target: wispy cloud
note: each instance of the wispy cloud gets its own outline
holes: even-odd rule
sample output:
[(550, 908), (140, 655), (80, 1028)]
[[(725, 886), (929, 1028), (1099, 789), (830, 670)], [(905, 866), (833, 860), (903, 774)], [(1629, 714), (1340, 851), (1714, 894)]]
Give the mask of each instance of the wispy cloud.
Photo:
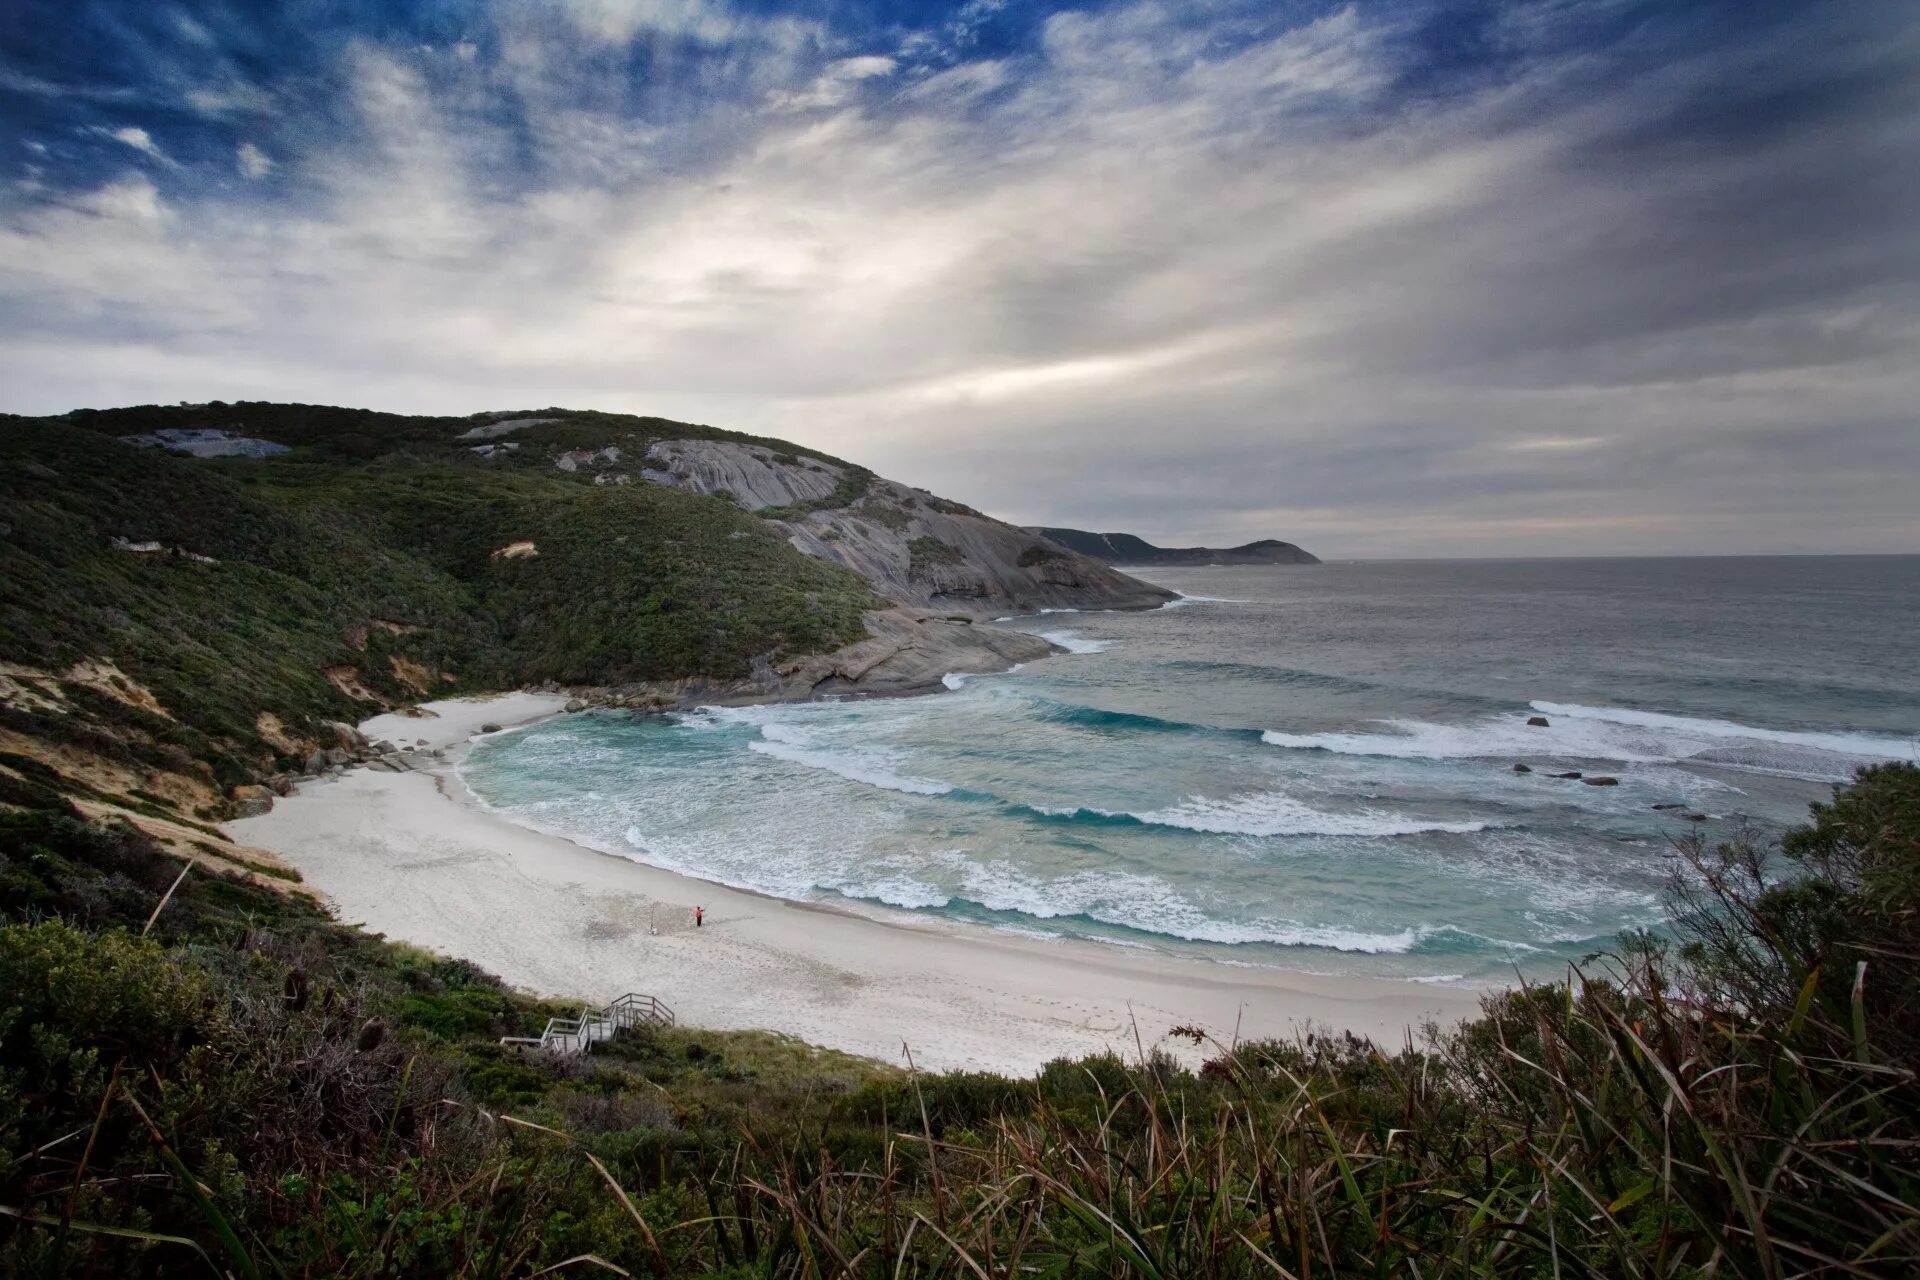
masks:
[(173, 166), (176, 162), (162, 150), (144, 128), (133, 126), (124, 126), (113, 129), (99, 129), (105, 136), (164, 165)]
[(891, 75), (896, 67), (895, 59), (889, 56), (867, 55), (837, 60), (832, 63), (804, 89), (796, 91), (776, 89), (769, 92), (768, 105), (778, 111), (796, 111), (817, 110), (841, 106), (852, 98), (860, 81)]
[(236, 166), (241, 175), (250, 179), (260, 179), (270, 175), (275, 165), (265, 152), (251, 142), (242, 142), (236, 149)]
[[(681, 0), (578, 0), (558, 10), (501, 0), (428, 31), (338, 30), (256, 89), (268, 109), (200, 110), (205, 135), (114, 120), (119, 163), (19, 183), (0, 217), (0, 372), (16, 408), (265, 395), (442, 411), (566, 402), (665, 414), (800, 438), (1024, 521), (1102, 525), (1184, 542), (1283, 535), (1332, 553), (1893, 549), (1920, 544), (1907, 481), (1920, 467), (1920, 244), (1909, 230), (1920, 207), (1920, 21), (1885, 7), (1742, 21), (1739, 5), (1697, 22), (1654, 6), (1495, 5), (1477, 28), (1449, 7), (1195, 8), (1147, 1), (1041, 15), (967, 3), (913, 30), (844, 27)], [(209, 19), (152, 74), (167, 85), (231, 83), (230, 34)], [(31, 65), (0, 69), (40, 84), (62, 80)]]

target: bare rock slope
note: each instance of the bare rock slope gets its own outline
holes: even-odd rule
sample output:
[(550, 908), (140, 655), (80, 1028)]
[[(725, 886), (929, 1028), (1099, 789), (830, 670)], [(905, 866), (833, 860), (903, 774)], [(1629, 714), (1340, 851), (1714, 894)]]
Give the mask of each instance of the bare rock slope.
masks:
[(686, 438), (653, 443), (640, 473), (648, 481), (728, 496), (743, 509), (782, 523), (796, 549), (860, 572), (884, 596), (906, 606), (972, 620), (1045, 609), (1152, 608), (1174, 598), (1174, 593), (1137, 580), (1032, 532), (992, 519), (970, 508), (852, 467), (759, 445)]

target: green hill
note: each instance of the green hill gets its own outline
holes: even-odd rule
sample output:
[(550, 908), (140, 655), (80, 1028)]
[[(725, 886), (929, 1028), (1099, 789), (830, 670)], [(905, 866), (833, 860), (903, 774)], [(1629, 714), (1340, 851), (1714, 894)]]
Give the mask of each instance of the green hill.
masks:
[[(791, 549), (777, 528), (722, 501), (662, 485), (607, 485), (554, 467), (552, 455), (588, 443), (642, 449), (654, 437), (735, 437), (664, 420), (580, 414), (521, 432), (521, 449), (482, 458), (455, 438), (474, 422), (309, 407), (246, 404), (200, 409), (136, 409), (0, 422), (0, 543), (8, 570), (0, 580), (0, 660), (43, 673), (49, 721), (126, 721), (100, 693), (49, 684), (82, 659), (110, 659), (129, 683), (150, 691), (170, 724), (135, 711), (135, 735), (174, 742), (231, 784), (287, 766), (256, 726), (263, 711), (310, 738), (323, 722), (359, 720), (378, 707), (347, 688), (390, 702), (548, 681), (593, 685), (743, 673), (756, 655), (825, 652), (862, 636), (862, 613), (881, 604), (857, 574)], [(291, 447), (277, 458), (197, 458), (122, 442), (121, 436), (186, 425), (223, 427)], [(85, 727), (24, 721), (16, 705), (3, 723), (28, 734)], [(532, 543), (534, 555), (495, 555), (512, 543)]]

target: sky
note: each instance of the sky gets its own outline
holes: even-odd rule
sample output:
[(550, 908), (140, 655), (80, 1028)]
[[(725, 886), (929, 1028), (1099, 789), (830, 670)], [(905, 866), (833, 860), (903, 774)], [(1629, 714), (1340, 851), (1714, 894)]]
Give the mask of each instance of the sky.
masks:
[(562, 405), (652, 414), (795, 439), (1017, 522), (1130, 531), (1173, 546), (1288, 538), (1327, 557), (1920, 551), (1920, 5), (1898, 0), (1444, 0), (734, 4), (719, 0), (8, 0), (0, 35), (0, 410), (34, 414), (122, 404), (267, 398), (443, 414)]

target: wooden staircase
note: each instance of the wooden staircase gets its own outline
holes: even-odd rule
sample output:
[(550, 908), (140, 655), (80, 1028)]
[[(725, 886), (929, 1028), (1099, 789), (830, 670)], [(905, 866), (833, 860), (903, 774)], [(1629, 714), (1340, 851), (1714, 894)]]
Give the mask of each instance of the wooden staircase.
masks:
[(639, 993), (627, 993), (603, 1008), (584, 1007), (577, 1018), (551, 1018), (539, 1037), (501, 1037), (500, 1044), (535, 1047), (557, 1053), (587, 1053), (594, 1044), (613, 1039), (619, 1030), (645, 1025), (672, 1027), (676, 1020), (674, 1012), (653, 996)]

